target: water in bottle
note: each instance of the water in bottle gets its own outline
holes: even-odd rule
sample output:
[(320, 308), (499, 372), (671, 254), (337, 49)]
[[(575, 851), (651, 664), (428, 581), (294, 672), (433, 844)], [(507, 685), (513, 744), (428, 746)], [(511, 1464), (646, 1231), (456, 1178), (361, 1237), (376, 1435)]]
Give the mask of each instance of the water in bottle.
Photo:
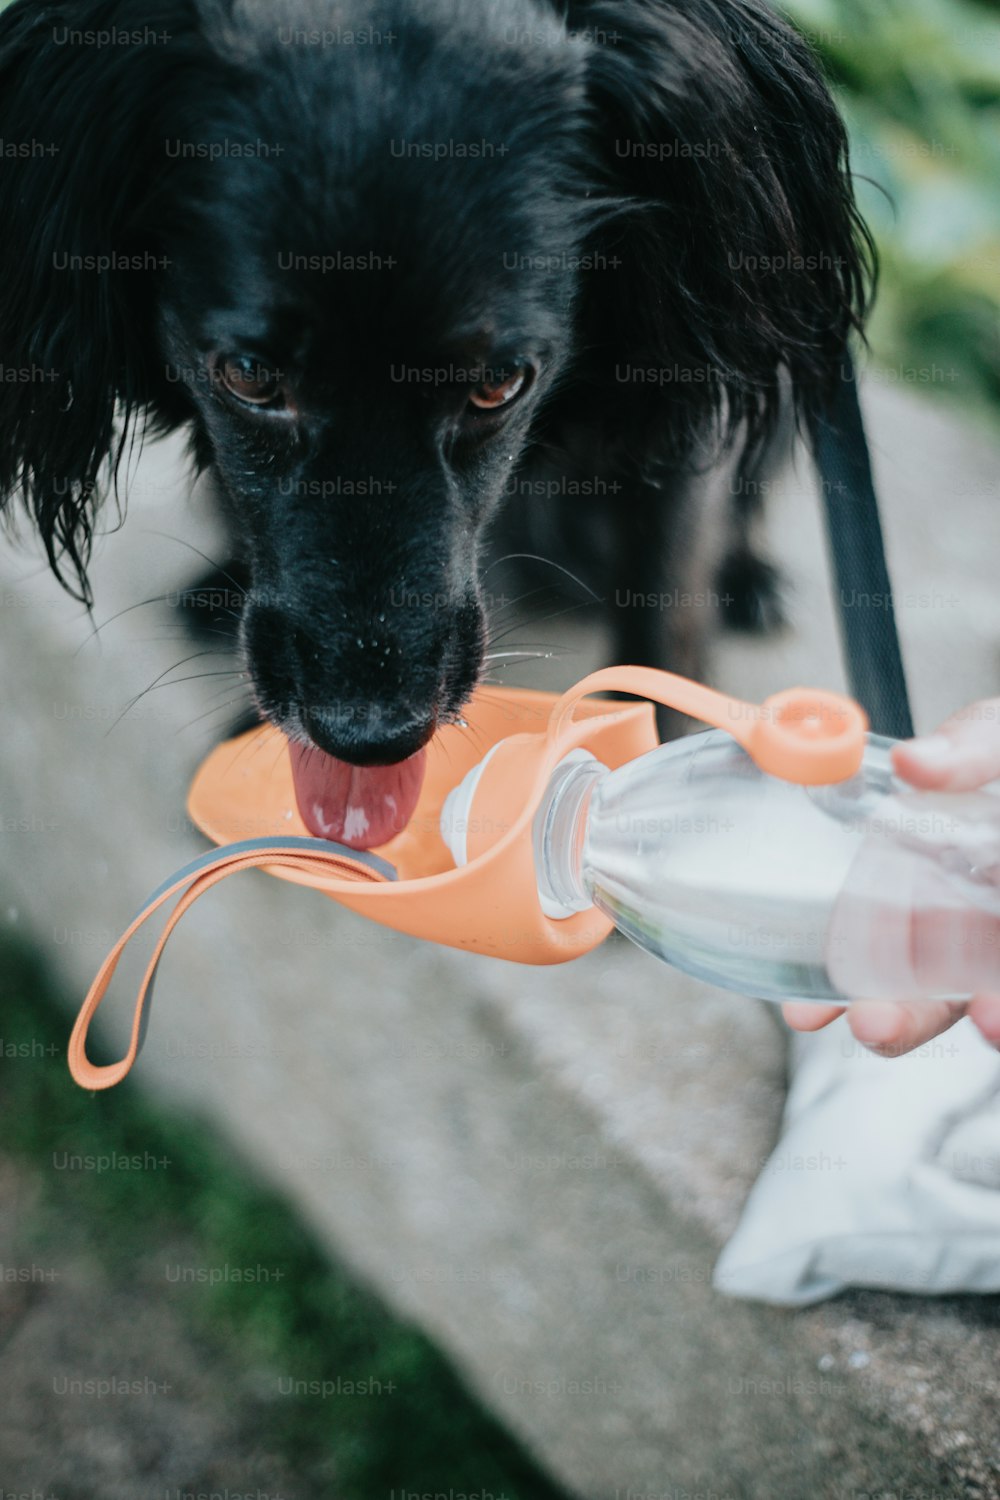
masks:
[(770, 1000), (836, 1001), (851, 998), (965, 998), (980, 989), (1000, 990), (1000, 800), (990, 791), (961, 794), (918, 793), (893, 776), (890, 740), (869, 735), (862, 769), (846, 783), (806, 788), (763, 773), (729, 734), (715, 730), (671, 742), (611, 772), (585, 751), (571, 753), (555, 770), (534, 823), (534, 846), (540, 898), (546, 914), (558, 920), (595, 904), (635, 943), (682, 970), (718, 985)]

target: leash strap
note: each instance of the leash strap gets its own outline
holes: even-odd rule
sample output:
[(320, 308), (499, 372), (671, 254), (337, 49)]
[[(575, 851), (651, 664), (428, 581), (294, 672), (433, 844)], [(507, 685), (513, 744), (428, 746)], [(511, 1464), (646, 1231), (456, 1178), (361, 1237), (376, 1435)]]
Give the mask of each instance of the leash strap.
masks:
[(841, 633), (852, 695), (866, 711), (874, 733), (908, 739), (914, 732), (869, 450), (860, 406), (855, 368), (849, 355), (844, 355), (835, 396), (828, 409), (812, 420), (814, 451), (822, 485), (827, 534), (832, 559)]
[[(190, 862), (150, 895), (102, 964), (75, 1022), (68, 1047), (68, 1065), (75, 1082), (88, 1090), (103, 1090), (118, 1084), (130, 1070), (143, 1043), (156, 975), (166, 944), (176, 924), (201, 895), (225, 878), (245, 870), (264, 867), (296, 870), (306, 873), (320, 871), (351, 881), (383, 881), (396, 879), (394, 867), (377, 856), (348, 849), (325, 840), (291, 837), (247, 840), (213, 851)], [(87, 1058), (86, 1045), (90, 1024), (114, 976), (126, 946), (147, 921), (174, 895), (180, 896), (164, 926), (146, 970), (136, 1001), (130, 1042), (124, 1057), (112, 1064), (96, 1065)]]

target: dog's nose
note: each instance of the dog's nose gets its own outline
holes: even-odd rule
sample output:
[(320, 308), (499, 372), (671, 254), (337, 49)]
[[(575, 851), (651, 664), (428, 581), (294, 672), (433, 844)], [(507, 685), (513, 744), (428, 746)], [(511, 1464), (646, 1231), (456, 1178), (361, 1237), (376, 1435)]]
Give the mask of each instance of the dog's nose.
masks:
[(354, 703), (339, 703), (334, 706), (305, 706), (299, 711), (303, 727), (313, 742), (322, 750), (341, 761), (360, 766), (377, 766), (394, 765), (411, 757), (428, 742), (437, 727), (434, 713), (416, 713), (406, 703), (388, 706), (372, 701)]

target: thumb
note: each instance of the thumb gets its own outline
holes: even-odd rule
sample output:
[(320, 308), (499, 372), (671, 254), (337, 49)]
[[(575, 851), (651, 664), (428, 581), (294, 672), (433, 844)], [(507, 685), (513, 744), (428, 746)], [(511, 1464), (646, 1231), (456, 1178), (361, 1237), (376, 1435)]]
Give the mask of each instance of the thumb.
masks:
[(1000, 698), (980, 701), (955, 713), (931, 735), (902, 743), (893, 750), (892, 759), (896, 773), (918, 788), (927, 790), (962, 791), (972, 790), (1000, 777)]

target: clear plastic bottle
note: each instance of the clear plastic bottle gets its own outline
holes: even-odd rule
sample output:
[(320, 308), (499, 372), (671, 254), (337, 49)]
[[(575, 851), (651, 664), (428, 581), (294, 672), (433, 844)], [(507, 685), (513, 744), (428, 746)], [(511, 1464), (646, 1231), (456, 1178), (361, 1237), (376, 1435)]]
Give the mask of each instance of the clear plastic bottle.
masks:
[(861, 772), (839, 785), (807, 788), (766, 775), (728, 734), (714, 730), (669, 743), (611, 772), (586, 751), (575, 751), (556, 767), (534, 822), (534, 846), (540, 898), (548, 916), (561, 919), (595, 904), (635, 943), (678, 968), (727, 989), (772, 1000), (836, 1001), (849, 998), (960, 999), (981, 990), (1000, 992), (1000, 800), (992, 790), (958, 795), (918, 792), (894, 778), (889, 755), (893, 741), (870, 736)]

